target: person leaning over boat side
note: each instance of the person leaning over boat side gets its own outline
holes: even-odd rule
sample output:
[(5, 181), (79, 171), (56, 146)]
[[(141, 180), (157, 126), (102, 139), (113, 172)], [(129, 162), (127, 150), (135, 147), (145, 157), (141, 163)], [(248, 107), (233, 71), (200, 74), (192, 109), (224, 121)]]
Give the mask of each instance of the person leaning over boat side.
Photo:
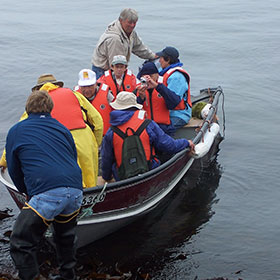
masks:
[(121, 12), (118, 19), (109, 24), (106, 30), (101, 36), (94, 50), (91, 62), (92, 62), (92, 70), (96, 72), (97, 79), (103, 75), (105, 71), (110, 69), (111, 64), (115, 55), (124, 55), (129, 63), (131, 54), (132, 53), (143, 59), (153, 59), (157, 57), (148, 47), (144, 45), (142, 41), (134, 29), (138, 20), (138, 13), (134, 9), (128, 8), (124, 8)]
[[(171, 155), (176, 153), (188, 147), (193, 151), (195, 146), (191, 140), (181, 139), (174, 139), (168, 135), (153, 121), (151, 121), (140, 136), (145, 152), (147, 160), (149, 163), (149, 168), (152, 169), (160, 165), (160, 161), (156, 157), (154, 153), (154, 149), (168, 153)], [(125, 132), (128, 127), (132, 128), (135, 132), (142, 123), (146, 120), (145, 113), (142, 109), (142, 104), (137, 103), (136, 96), (134, 93), (122, 91), (118, 94), (115, 101), (110, 104), (115, 110), (110, 113), (110, 122), (112, 126), (116, 126), (120, 129)], [(121, 162), (122, 147), (123, 139), (120, 137), (110, 128), (103, 139), (101, 149), (101, 162), (102, 178), (106, 181), (110, 181), (113, 175), (114, 179), (119, 181), (118, 172), (118, 168)], [(151, 156), (151, 149), (153, 153)]]
[[(69, 129), (74, 139), (76, 146), (78, 157), (78, 163), (82, 170), (83, 182), (83, 186), (86, 188), (96, 186), (98, 173), (98, 148), (101, 144), (103, 135), (103, 123), (101, 115), (99, 113), (88, 101), (81, 93), (73, 91), (68, 88), (63, 88), (63, 81), (57, 81), (55, 77), (51, 74), (44, 74), (39, 77), (36, 85), (32, 89), (32, 91), (40, 89), (45, 90), (50, 94), (54, 103), (54, 108), (52, 112), (52, 116)], [(5, 165), (5, 153), (2, 154), (1, 163)], [(26, 112), (22, 115), (21, 120), (27, 118)]]
[(177, 105), (174, 109), (170, 110), (170, 116), (172, 125), (177, 129), (187, 124), (191, 117), (192, 113), (192, 106), (190, 94), (190, 77), (188, 73), (182, 68), (183, 64), (179, 61), (179, 53), (177, 49), (173, 47), (166, 47), (161, 52), (156, 53), (160, 57), (159, 61), (162, 68), (159, 73), (163, 78), (163, 83), (169, 90), (173, 92), (180, 97), (180, 99)]
[(154, 120), (160, 127), (166, 133), (172, 136), (175, 132), (175, 129), (171, 122), (169, 110), (174, 109), (181, 100), (179, 96), (173, 91), (163, 84), (163, 77), (159, 75), (157, 68), (153, 62), (144, 63), (137, 76), (137, 78), (145, 82), (140, 84), (142, 85), (137, 87), (137, 94), (141, 99), (137, 98), (139, 103), (143, 104), (143, 109), (147, 112), (148, 118)]
[(103, 134), (104, 136), (110, 126), (109, 122), (110, 118), (110, 113), (112, 110), (111, 105), (110, 107), (109, 102), (113, 101), (114, 97), (109, 88), (109, 86), (104, 83), (102, 84), (96, 81), (96, 73), (89, 69), (84, 69), (79, 72), (78, 86), (75, 87), (75, 90), (81, 93), (85, 97), (101, 115), (103, 120)]
[(23, 207), (14, 225), (10, 240), (10, 254), (19, 272), (19, 278), (23, 280), (35, 279), (40, 274), (36, 254), (37, 246), (49, 225), (53, 225), (58, 260), (60, 268), (60, 275), (58, 279), (75, 279), (76, 250), (75, 246), (76, 240), (75, 228), (76, 220), (83, 198), (81, 170), (77, 163), (77, 154), (73, 137), (67, 128), (50, 116), (50, 112), (53, 108), (53, 102), (47, 91), (33, 91), (26, 102), (26, 111), (28, 118), (17, 123), (9, 130), (6, 141), (6, 153), (8, 169), (11, 178), (19, 191), (28, 195), (30, 199)]
[(133, 74), (131, 70), (127, 69), (128, 64), (125, 56), (121, 55), (117, 55), (113, 57), (113, 60), (111, 64), (111, 69), (106, 71), (105, 72), (98, 80), (98, 82), (107, 84), (115, 98), (119, 92), (123, 91), (127, 91), (132, 92), (136, 89), (136, 78), (134, 74)]

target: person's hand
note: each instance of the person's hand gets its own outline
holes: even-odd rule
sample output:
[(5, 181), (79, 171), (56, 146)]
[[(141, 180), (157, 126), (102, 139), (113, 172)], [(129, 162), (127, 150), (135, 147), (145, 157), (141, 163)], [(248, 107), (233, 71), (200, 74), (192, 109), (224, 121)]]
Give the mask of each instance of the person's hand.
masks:
[(143, 79), (144, 77), (147, 82), (147, 89), (156, 88), (158, 84), (157, 82), (152, 79), (149, 75), (145, 75), (144, 74)]
[(195, 152), (195, 146), (193, 142), (191, 141), (193, 140), (188, 140), (189, 144), (190, 153), (194, 154)]
[(6, 166), (0, 165), (0, 168), (1, 172), (4, 172), (6, 168)]
[(146, 93), (145, 92), (148, 86), (147, 85), (143, 85), (141, 84), (136, 86), (137, 92), (142, 100), (145, 100), (146, 96)]

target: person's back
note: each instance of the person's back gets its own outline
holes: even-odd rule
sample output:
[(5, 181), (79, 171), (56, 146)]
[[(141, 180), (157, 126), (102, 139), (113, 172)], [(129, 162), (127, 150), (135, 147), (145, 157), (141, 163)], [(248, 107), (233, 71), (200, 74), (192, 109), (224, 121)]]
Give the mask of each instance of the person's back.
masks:
[[(37, 84), (33, 89), (37, 87), (48, 92), (54, 100), (54, 108), (52, 113), (55, 118), (69, 129), (74, 139), (76, 145), (78, 157), (78, 163), (82, 170), (83, 178), (83, 184), (85, 188), (96, 186), (98, 173), (98, 146), (101, 145), (103, 130), (103, 123), (102, 118), (98, 112), (80, 92), (73, 91), (68, 88), (61, 88), (52, 81), (45, 83), (38, 83), (42, 75), (38, 79)], [(52, 76), (54, 81), (56, 79)]]
[[(193, 149), (193, 145), (192, 142), (185, 139), (174, 139), (166, 134), (164, 132), (154, 121), (150, 121), (140, 136), (144, 149), (146, 155), (146, 159), (149, 165), (149, 168), (152, 169), (160, 165), (160, 161), (156, 158), (155, 149), (159, 151), (163, 151), (172, 155), (189, 146)], [(127, 92), (120, 92), (116, 99), (111, 105), (115, 109), (111, 114), (110, 121), (112, 126), (119, 127), (122, 131), (126, 131), (129, 127), (136, 131), (146, 119), (145, 115), (145, 111), (139, 110), (143, 106), (136, 103), (136, 97), (133, 93)], [(121, 164), (122, 158), (123, 140), (110, 128), (104, 137), (101, 150), (102, 162), (101, 166), (102, 170), (102, 176), (105, 181), (109, 181), (113, 175), (116, 180), (119, 180), (118, 170)]]
[(8, 171), (17, 189), (21, 192), (26, 194), (28, 199), (16, 220), (10, 239), (10, 254), (19, 272), (19, 279), (37, 279), (40, 274), (36, 253), (39, 242), (49, 226), (53, 224), (53, 239), (56, 245), (59, 267), (60, 279), (75, 279), (75, 244), (76, 236), (75, 232), (76, 220), (82, 201), (82, 174), (77, 162), (77, 153), (73, 138), (69, 130), (56, 120), (51, 117), (50, 113), (53, 108), (53, 102), (47, 91), (33, 91), (26, 102), (26, 111), (28, 118), (17, 123), (9, 130), (6, 141), (6, 155)]
[[(12, 161), (13, 152), (17, 152), (25, 178), (24, 179), (26, 185), (29, 189), (29, 195), (33, 195), (44, 190), (58, 186), (66, 186), (79, 188), (81, 179), (81, 172), (75, 159), (77, 155), (75, 151), (75, 146), (71, 144), (73, 140), (70, 132), (57, 121), (48, 114), (38, 114), (30, 114), (28, 118), (16, 124), (10, 131), (7, 137), (7, 150), (10, 151), (7, 155), (7, 161), (9, 166), (9, 171), (12, 173), (16, 163)], [(65, 141), (65, 138), (69, 139), (69, 143)], [(15, 136), (20, 134), (20, 138)]]

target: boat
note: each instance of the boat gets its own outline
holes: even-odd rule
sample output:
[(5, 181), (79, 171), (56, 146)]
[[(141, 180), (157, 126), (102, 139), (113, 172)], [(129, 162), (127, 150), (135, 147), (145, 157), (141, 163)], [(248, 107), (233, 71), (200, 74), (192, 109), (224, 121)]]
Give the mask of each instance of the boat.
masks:
[[(104, 237), (109, 234), (114, 232), (148, 213), (157, 207), (161, 202), (175, 188), (178, 183), (190, 168), (195, 160), (199, 160), (205, 158), (213, 145), (220, 142), (224, 135), (224, 94), (221, 87), (215, 88), (208, 88), (200, 90), (200, 94), (196, 96), (192, 96), (192, 101), (193, 105), (199, 102), (207, 102), (209, 104), (208, 115), (201, 119), (191, 119), (188, 125), (176, 131), (175, 139), (183, 137), (192, 140), (196, 146), (195, 150), (195, 154), (191, 154), (188, 148), (184, 149), (167, 160), (158, 167), (143, 174), (130, 178), (124, 180), (106, 183), (90, 188), (84, 189), (84, 195), (81, 209), (78, 219), (77, 231), (78, 239), (78, 247), (82, 247)], [(12, 182), (6, 169), (0, 176), (0, 182), (5, 186), (18, 207), (22, 208), (26, 200), (26, 196), (18, 191)], [(217, 118), (218, 108), (222, 108), (223, 118), (223, 126)]]

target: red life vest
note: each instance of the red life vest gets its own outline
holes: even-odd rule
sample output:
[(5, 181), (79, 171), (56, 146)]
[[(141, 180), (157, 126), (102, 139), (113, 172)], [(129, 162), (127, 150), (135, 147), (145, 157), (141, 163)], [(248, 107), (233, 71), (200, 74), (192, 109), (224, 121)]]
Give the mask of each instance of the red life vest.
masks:
[[(170, 115), (164, 99), (154, 88), (151, 94), (147, 89), (145, 93), (146, 94), (146, 98), (143, 104), (143, 109), (147, 112), (147, 116), (148, 118), (153, 120), (157, 123), (163, 124), (170, 125), (171, 121), (170, 120)], [(161, 78), (163, 77), (159, 77), (159, 79)]]
[(75, 129), (85, 128), (86, 126), (85, 122), (83, 118), (82, 111), (78, 100), (72, 91), (68, 88), (58, 88), (49, 92), (49, 94), (53, 100), (54, 106), (51, 113), (52, 117), (59, 121), (61, 123), (70, 130)]
[[(125, 133), (127, 128), (129, 127), (136, 131), (144, 121), (145, 119), (145, 112), (142, 110), (136, 110), (134, 114), (130, 119), (129, 121), (117, 127)], [(122, 150), (123, 140), (120, 136), (115, 133), (113, 133), (113, 145), (115, 157), (117, 165), (117, 167), (120, 167), (122, 160)], [(146, 157), (147, 161), (150, 161), (151, 157), (151, 152), (150, 141), (149, 136), (145, 128), (144, 131), (141, 133), (140, 138), (142, 142)], [(155, 154), (155, 152), (153, 147), (152, 151), (153, 157)], [(128, 130), (128, 133), (130, 133), (130, 130)]]
[(110, 126), (110, 112), (113, 110), (111, 106), (109, 105), (107, 97), (108, 95), (109, 88), (106, 84), (102, 84), (99, 89), (95, 97), (91, 102), (91, 103), (97, 110), (101, 115), (103, 120), (103, 135), (105, 135)]
[[(89, 100), (89, 101), (101, 115), (103, 120), (103, 136), (105, 135), (110, 126), (110, 122), (109, 124), (110, 118), (110, 112), (113, 110), (111, 106), (109, 105), (107, 97), (108, 95), (109, 88), (106, 84), (102, 84), (99, 88), (99, 89), (95, 96), (93, 100)], [(81, 93), (79, 86), (75, 86), (74, 90), (80, 93)]]
[[(187, 98), (187, 103), (191, 108), (192, 106), (190, 91), (190, 77), (188, 73), (181, 67), (175, 67), (170, 69), (163, 75), (163, 83), (166, 87), (167, 85), (167, 81), (170, 76), (176, 71), (178, 71), (182, 73), (185, 77), (187, 81), (188, 85)], [(181, 101), (174, 109), (175, 110), (181, 110), (185, 109), (185, 103), (183, 97)]]
[(132, 92), (135, 90), (136, 86), (136, 77), (132, 74), (131, 70), (127, 69), (124, 73), (124, 77), (121, 86), (118, 85), (115, 79), (114, 79), (112, 75), (112, 71), (110, 70), (105, 71), (104, 75), (103, 76), (99, 78), (98, 82), (103, 83), (104, 83), (109, 86), (109, 87), (113, 94), (115, 98), (119, 92), (124, 91)]

